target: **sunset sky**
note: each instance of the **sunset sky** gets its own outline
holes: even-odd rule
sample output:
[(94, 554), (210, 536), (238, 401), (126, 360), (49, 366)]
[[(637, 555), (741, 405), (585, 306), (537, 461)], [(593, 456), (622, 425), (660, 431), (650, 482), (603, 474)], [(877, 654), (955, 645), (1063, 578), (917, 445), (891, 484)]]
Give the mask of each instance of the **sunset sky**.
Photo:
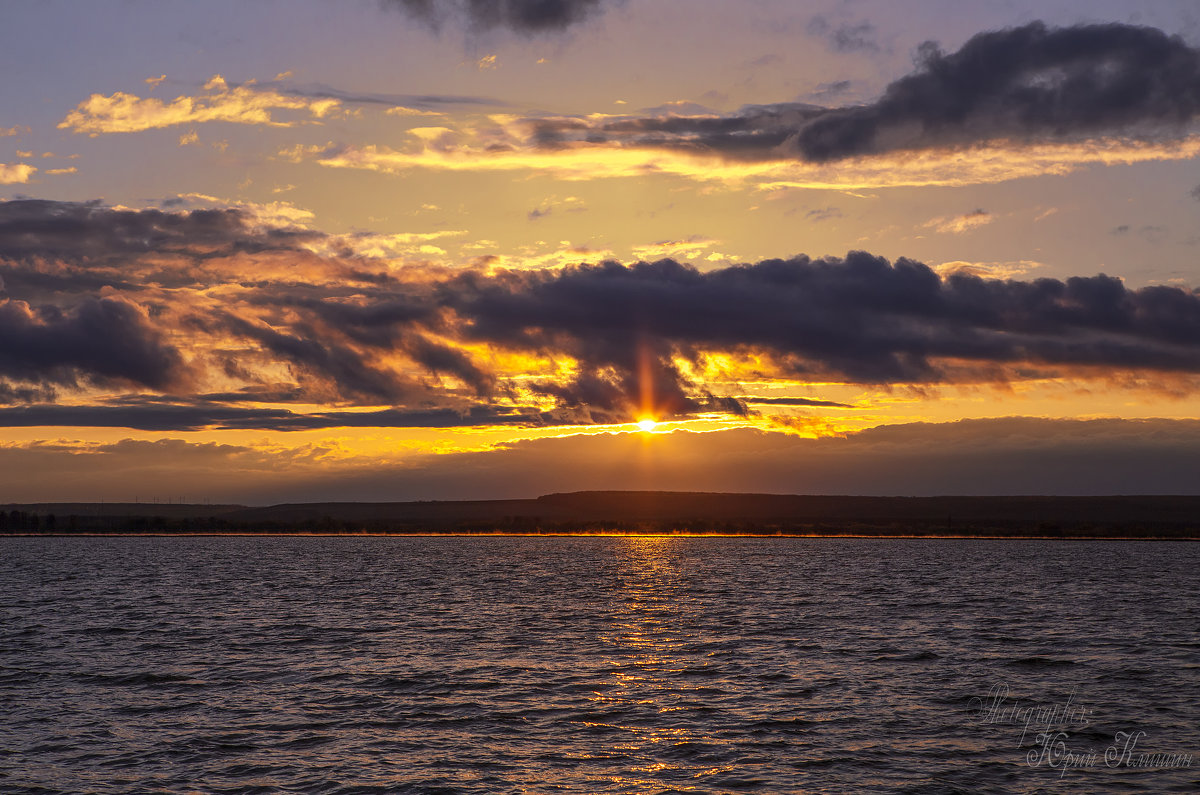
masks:
[(0, 502), (168, 500), (243, 502), (500, 498), (599, 488), (870, 494), (1200, 493), (1200, 11), (1194, 2), (941, 2), (746, 0), (305, 0), (40, 2), (0, 8), (0, 13)]

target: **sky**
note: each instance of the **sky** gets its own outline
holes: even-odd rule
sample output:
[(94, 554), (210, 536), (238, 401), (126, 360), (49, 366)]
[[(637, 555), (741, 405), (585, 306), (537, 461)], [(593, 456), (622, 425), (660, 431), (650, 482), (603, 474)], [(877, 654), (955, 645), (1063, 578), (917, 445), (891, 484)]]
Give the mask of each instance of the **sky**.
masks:
[(899, 2), (864, 0), (262, 0), (222, 2), (17, 0), (0, 12), (0, 502), (125, 501), (245, 502), (518, 498), (596, 488), (843, 494), (1200, 494), (1200, 454), (1200, 11), (1193, 2)]

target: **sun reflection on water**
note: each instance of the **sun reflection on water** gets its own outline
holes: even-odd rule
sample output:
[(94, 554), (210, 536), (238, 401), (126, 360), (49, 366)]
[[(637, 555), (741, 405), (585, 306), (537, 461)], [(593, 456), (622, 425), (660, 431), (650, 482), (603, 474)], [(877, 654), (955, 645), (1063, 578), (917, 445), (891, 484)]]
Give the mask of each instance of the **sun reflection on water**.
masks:
[(609, 669), (610, 688), (591, 694), (594, 715), (591, 725), (614, 736), (608, 751), (630, 756), (629, 778), (621, 783), (636, 786), (661, 786), (663, 773), (691, 771), (693, 779), (733, 770), (728, 764), (707, 765), (697, 772), (697, 765), (716, 742), (711, 731), (703, 731), (717, 712), (711, 701), (716, 692), (688, 659), (694, 657), (694, 645), (704, 639), (684, 634), (695, 606), (687, 594), (685, 562), (678, 553), (683, 540), (663, 537), (641, 537), (620, 540), (617, 554), (622, 563), (616, 602), (609, 629), (599, 638), (608, 655), (603, 664)]

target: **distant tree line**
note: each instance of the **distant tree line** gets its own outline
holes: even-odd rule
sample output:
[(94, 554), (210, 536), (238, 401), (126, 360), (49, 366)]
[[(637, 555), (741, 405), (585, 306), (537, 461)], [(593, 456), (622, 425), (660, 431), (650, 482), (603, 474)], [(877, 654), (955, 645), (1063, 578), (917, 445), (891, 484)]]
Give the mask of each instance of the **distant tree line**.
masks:
[[(17, 510), (7, 511), (0, 510), (0, 532), (7, 531), (40, 531), (50, 533), (60, 529), (56, 515), (52, 513), (42, 514)], [(75, 521), (75, 516), (70, 518)]]
[(895, 537), (899, 536), (1034, 537), (1065, 538), (1107, 537), (1116, 538), (1200, 538), (1200, 529), (1193, 523), (1167, 522), (1050, 522), (1029, 520), (957, 521), (947, 517), (941, 520), (777, 521), (688, 519), (652, 521), (556, 521), (537, 516), (505, 516), (490, 520), (399, 521), (382, 519), (363, 521), (344, 520), (328, 515), (285, 523), (276, 520), (234, 521), (218, 516), (181, 518), (142, 515), (130, 516), (71, 516), (60, 518), (51, 513), (0, 510), (0, 534), (188, 534), (254, 533), (271, 534), (457, 533), (474, 534), (674, 534)]

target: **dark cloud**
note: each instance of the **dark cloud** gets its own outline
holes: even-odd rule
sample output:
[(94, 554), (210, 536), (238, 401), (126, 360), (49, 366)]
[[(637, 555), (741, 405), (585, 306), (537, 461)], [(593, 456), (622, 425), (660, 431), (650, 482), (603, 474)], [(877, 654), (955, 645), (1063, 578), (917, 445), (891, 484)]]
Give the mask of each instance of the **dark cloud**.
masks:
[[(748, 106), (730, 115), (666, 113), (596, 122), (580, 118), (531, 119), (529, 145), (550, 148), (585, 142), (697, 151), (734, 159), (766, 160), (795, 158), (816, 163), (901, 150), (970, 145), (988, 141), (1070, 141), (1104, 134), (1147, 138), (1179, 135), (1200, 113), (1200, 51), (1155, 28), (1108, 23), (1051, 29), (1039, 21), (1022, 27), (978, 34), (953, 53), (944, 53), (930, 42), (921, 48), (916, 71), (891, 83), (880, 98), (867, 104), (833, 109), (795, 103)], [(825, 21), (825, 32), (851, 49), (869, 29), (835, 28)]]
[(241, 210), (229, 208), (170, 212), (152, 209), (130, 210), (113, 209), (96, 202), (67, 202), (26, 199), (0, 202), (0, 261), (21, 262), (48, 260), (110, 264), (149, 254), (178, 254), (201, 258), (288, 248), (317, 236), (313, 233), (296, 229), (258, 226)]
[(503, 28), (526, 34), (535, 34), (561, 31), (599, 12), (610, 0), (387, 0), (391, 3), (437, 29), (451, 19), (462, 19), (472, 28), (479, 30)]
[(795, 140), (798, 130), (829, 112), (825, 107), (802, 103), (776, 103), (778, 104), (745, 106), (733, 114), (678, 115), (678, 111), (645, 117), (625, 117), (601, 122), (561, 117), (528, 120), (529, 144), (543, 149), (554, 149), (581, 142), (596, 144), (612, 143), (621, 145), (717, 154), (732, 159), (760, 160), (792, 156), (779, 148)]
[(834, 23), (819, 15), (812, 18), (807, 27), (809, 33), (826, 41), (833, 50), (843, 53), (858, 52), (878, 52), (881, 48), (876, 39), (876, 28), (868, 21)]
[(300, 370), (298, 381), (311, 374), (336, 385), (340, 396), (359, 400), (401, 402), (417, 396), (421, 390), (407, 377), (372, 362), (366, 350), (347, 344), (336, 335), (322, 332), (300, 319), (283, 331), (262, 323), (255, 323), (229, 312), (223, 312), (214, 318), (215, 326), (209, 326), (257, 343), (270, 354), (290, 363)]
[(1124, 236), (1136, 231), (1139, 237), (1151, 244), (1158, 244), (1163, 242), (1169, 235), (1169, 230), (1165, 227), (1158, 225), (1143, 225), (1135, 230), (1128, 224), (1122, 224), (1109, 231), (1113, 236)]
[[(218, 377), (227, 402), (319, 402), (429, 410), (535, 402), (524, 389), (555, 404), (555, 422), (626, 422), (644, 412), (664, 417), (710, 412), (747, 414), (756, 400), (723, 396), (701, 377), (712, 354), (761, 359), (764, 379), (833, 379), (862, 384), (980, 383), (1020, 379), (1032, 367), (1042, 374), (1141, 372), (1200, 374), (1200, 294), (1182, 288), (1158, 286), (1134, 290), (1107, 276), (1025, 281), (984, 279), (961, 272), (943, 277), (917, 261), (890, 261), (864, 252), (820, 259), (798, 257), (702, 271), (670, 260), (626, 265), (614, 262), (552, 270), (445, 270), (423, 265), (350, 281), (346, 274), (375, 272), (368, 257), (321, 257), (237, 215), (104, 210), (96, 206), (42, 202), (17, 207), (46, 245), (46, 258), (11, 230), (6, 244), (24, 258), (6, 259), (5, 289), (50, 275), (66, 284), (80, 275), (77, 292), (56, 292), (54, 301), (7, 300), (0, 310), (0, 402), (40, 402), (37, 389), (113, 381), (171, 392), (192, 373)], [(239, 255), (197, 284), (141, 291), (110, 286), (102, 299), (88, 273), (142, 273), (166, 251), (181, 253), (184, 271), (194, 272), (210, 262), (191, 258), (190, 223), (199, 225), (200, 249), (235, 242)], [(514, 371), (527, 357), (570, 363), (570, 378)], [(188, 340), (187, 364), (170, 340)], [(77, 258), (66, 271), (52, 255)], [(283, 428), (300, 420), (265, 417)]]
[(836, 218), (841, 218), (843, 214), (839, 208), (834, 206), (828, 206), (828, 207), (812, 209), (805, 213), (805, 219), (815, 222), (820, 222)]
[(819, 83), (810, 95), (817, 99), (826, 99), (835, 97), (847, 93), (852, 87), (853, 83), (849, 80), (834, 81)]
[(71, 406), (46, 404), (0, 408), (0, 427), (74, 426), (79, 427), (117, 427), (160, 432), (179, 432), (205, 429), (295, 431), (348, 427), (439, 428), (503, 425), (518, 426), (539, 426), (563, 423), (552, 415), (529, 409), (498, 409), (482, 405), (456, 409), (407, 410), (389, 409), (362, 412), (342, 411), (299, 413), (285, 409), (247, 408), (216, 405), (129, 401), (124, 405)]
[(1150, 27), (1110, 24), (1052, 28), (1037, 22), (1018, 28), (975, 35), (957, 52), (946, 54), (930, 44), (922, 49), (917, 71), (889, 85), (880, 100), (861, 107), (841, 109), (816, 120), (798, 133), (797, 150), (805, 159), (821, 161), (891, 150), (971, 143), (991, 139), (1060, 139), (1103, 133), (1148, 133), (1164, 128), (1174, 131), (1194, 118), (1200, 108), (1200, 53), (1179, 38)]
[(182, 358), (176, 349), (164, 341), (160, 332), (136, 305), (117, 298), (91, 298), (69, 309), (52, 306), (33, 307), (22, 301), (0, 302), (0, 375), (18, 380), (75, 385), (79, 380), (122, 381), (158, 389), (168, 389), (181, 377), (183, 370)]
[(38, 385), (34, 386), (18, 385), (0, 382), (0, 404), (47, 402), (53, 402), (57, 396), (56, 390), (47, 385)]
[(495, 98), (467, 95), (425, 94), (406, 94), (350, 92), (321, 83), (295, 84), (289, 81), (276, 80), (260, 84), (290, 95), (314, 99), (333, 99), (346, 104), (375, 105), (387, 107), (399, 106), (424, 110), (442, 110), (459, 107), (506, 107), (509, 103)]
[(848, 404), (832, 401), (798, 397), (773, 397), (743, 396), (738, 399), (747, 404), (810, 407), (824, 407), (853, 408)]
[(461, 316), (471, 319), (467, 337), (524, 349), (566, 352), (599, 370), (620, 374), (611, 382), (629, 394), (649, 366), (663, 395), (677, 395), (669, 383), (679, 383), (671, 357), (709, 350), (767, 352), (789, 363), (795, 375), (828, 375), (866, 383), (954, 380), (952, 360), (997, 364), (1027, 362), (1200, 372), (1200, 296), (1178, 288), (1150, 287), (1130, 292), (1119, 280), (1105, 276), (1027, 282), (985, 280), (965, 274), (941, 278), (924, 264), (902, 259), (893, 263), (858, 251), (842, 259), (801, 257), (701, 272), (669, 260), (625, 266), (614, 263), (488, 280), (465, 276), (445, 298)]

